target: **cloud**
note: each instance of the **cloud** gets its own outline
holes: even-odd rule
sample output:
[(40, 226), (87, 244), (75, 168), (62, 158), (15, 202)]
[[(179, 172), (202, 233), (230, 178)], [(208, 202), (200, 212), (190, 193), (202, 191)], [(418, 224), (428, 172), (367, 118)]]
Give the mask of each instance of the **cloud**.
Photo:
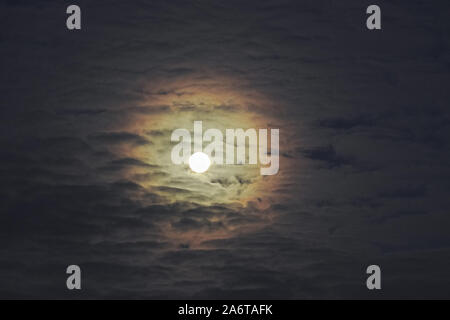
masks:
[(422, 185), (420, 186), (409, 186), (394, 190), (390, 191), (384, 191), (379, 194), (380, 197), (389, 198), (414, 198), (423, 197), (427, 195), (427, 190), (426, 186)]
[(409, 210), (407, 211), (400, 211), (395, 213), (384, 215), (373, 220), (378, 223), (384, 223), (389, 220), (391, 219), (395, 219), (400, 218), (404, 216), (419, 215), (425, 215), (428, 213), (420, 210)]
[(303, 149), (299, 151), (303, 156), (307, 158), (315, 161), (319, 161), (323, 163), (325, 167), (330, 168), (341, 167), (347, 165), (351, 165), (355, 163), (355, 161), (352, 157), (339, 155), (337, 154), (335, 149), (333, 145), (329, 145), (324, 147), (318, 147), (310, 149)]
[(114, 144), (127, 143), (138, 146), (151, 144), (152, 142), (138, 135), (132, 133), (124, 132), (106, 132), (102, 133), (94, 134), (89, 136), (89, 139), (99, 144), (114, 145)]
[[(366, 265), (378, 263), (383, 269), (383, 290), (379, 298), (448, 298), (449, 241), (449, 154), (448, 79), (447, 1), (409, 1), (405, 8), (399, 2), (381, 1), (386, 29), (380, 37), (368, 34), (358, 22), (365, 14), (360, 4), (344, 2), (255, 1), (207, 2), (125, 2), (112, 7), (106, 0), (80, 4), (87, 17), (80, 32), (69, 33), (57, 18), (66, 8), (55, 1), (35, 2), (20, 0), (0, 5), (8, 21), (1, 43), (0, 175), (0, 298), (74, 298), (64, 285), (66, 265), (76, 263), (82, 267), (83, 285), (79, 298), (240, 299), (375, 298), (364, 286)], [(186, 168), (171, 166), (168, 143), (173, 127), (186, 127), (198, 119), (231, 127), (243, 124), (280, 128), (280, 171), (277, 176), (260, 178), (257, 168), (241, 166), (230, 168), (213, 167), (203, 176), (193, 176)], [(50, 36), (36, 41), (36, 33)]]
[(334, 118), (321, 120), (319, 123), (320, 126), (327, 128), (338, 130), (349, 130), (356, 127), (365, 126), (372, 126), (375, 124), (375, 120), (369, 115), (358, 115), (360, 116), (349, 118)]

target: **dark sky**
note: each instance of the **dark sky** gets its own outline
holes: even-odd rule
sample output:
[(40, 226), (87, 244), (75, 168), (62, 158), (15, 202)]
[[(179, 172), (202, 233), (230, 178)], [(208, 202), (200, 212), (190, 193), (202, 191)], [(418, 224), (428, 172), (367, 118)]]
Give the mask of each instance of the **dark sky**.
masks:
[[(360, 0), (158, 1), (116, 0), (72, 1), (3, 0), (0, 4), (0, 211), (0, 298), (227, 298), (238, 299), (281, 298), (450, 298), (450, 144), (449, 89), (450, 75), (449, 0), (370, 1)], [(166, 160), (171, 148), (170, 133), (176, 127), (190, 128), (194, 120), (203, 120), (208, 127), (238, 126), (280, 128), (280, 174), (263, 179), (252, 167), (216, 168), (197, 177)], [(366, 290), (366, 267), (372, 264), (381, 265), (383, 290), (376, 292)], [(65, 268), (74, 263), (82, 268), (82, 291), (67, 291)], [(366, 27), (366, 7), (372, 3), (382, 7), (382, 31), (369, 31)], [(66, 30), (66, 7), (73, 3), (82, 7), (82, 31)]]

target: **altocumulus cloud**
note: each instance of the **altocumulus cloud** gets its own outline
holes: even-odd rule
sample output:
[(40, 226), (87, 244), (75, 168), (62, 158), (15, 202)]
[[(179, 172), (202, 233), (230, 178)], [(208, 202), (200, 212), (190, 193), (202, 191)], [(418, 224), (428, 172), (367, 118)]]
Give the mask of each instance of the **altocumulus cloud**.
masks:
[[(388, 30), (380, 34), (368, 34), (361, 24), (365, 9), (358, 3), (337, 3), (333, 1), (198, 1), (194, 2), (130, 1), (113, 4), (105, 1), (80, 2), (87, 23), (81, 32), (67, 33), (57, 17), (66, 11), (64, 5), (55, 1), (8, 1), (0, 4), (8, 31), (1, 36), (1, 132), (0, 297), (53, 298), (69, 297), (62, 278), (67, 264), (78, 263), (83, 271), (82, 298), (314, 298), (371, 297), (365, 288), (365, 267), (375, 261), (384, 268), (382, 297), (449, 297), (447, 272), (450, 265), (449, 208), (449, 148), (448, 77), (447, 1), (408, 1), (408, 5), (379, 0)], [(210, 121), (231, 114), (242, 118), (250, 115), (265, 125), (281, 128), (282, 157), (276, 182), (260, 190), (269, 181), (244, 170), (229, 175), (219, 171), (194, 179), (175, 174), (169, 163), (157, 158), (166, 155), (171, 130), (182, 125), (157, 120), (178, 119), (191, 123), (199, 115)], [(250, 190), (258, 197), (242, 201)]]

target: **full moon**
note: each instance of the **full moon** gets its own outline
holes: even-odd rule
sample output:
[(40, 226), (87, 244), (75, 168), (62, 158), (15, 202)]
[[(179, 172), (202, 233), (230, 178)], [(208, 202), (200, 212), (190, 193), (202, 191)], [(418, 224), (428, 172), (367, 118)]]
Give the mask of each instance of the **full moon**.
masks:
[(197, 173), (202, 173), (206, 171), (207, 171), (211, 164), (211, 162), (207, 154), (206, 154), (202, 152), (197, 152), (193, 154), (192, 154), (189, 159), (189, 165), (192, 171), (196, 172)]

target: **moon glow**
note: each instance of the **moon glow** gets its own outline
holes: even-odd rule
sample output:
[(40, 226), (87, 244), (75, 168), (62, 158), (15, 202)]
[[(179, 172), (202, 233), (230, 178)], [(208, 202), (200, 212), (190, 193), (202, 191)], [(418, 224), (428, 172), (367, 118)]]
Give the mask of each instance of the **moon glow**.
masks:
[(203, 173), (207, 171), (211, 164), (211, 160), (209, 159), (208, 155), (202, 152), (197, 152), (193, 154), (192, 154), (189, 159), (189, 166), (191, 170), (197, 173)]

